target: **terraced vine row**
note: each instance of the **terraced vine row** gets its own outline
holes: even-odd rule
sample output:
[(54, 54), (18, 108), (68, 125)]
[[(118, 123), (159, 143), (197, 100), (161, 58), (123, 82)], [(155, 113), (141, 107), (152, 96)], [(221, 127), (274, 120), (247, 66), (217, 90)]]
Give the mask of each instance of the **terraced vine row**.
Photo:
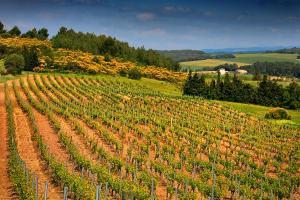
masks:
[[(12, 85), (19, 105), (28, 116), (34, 131), (34, 139), (37, 144), (41, 157), (49, 169), (52, 178), (57, 185), (70, 187), (70, 197), (74, 198), (95, 199), (95, 187), (101, 185), (102, 197), (107, 196), (113, 199), (129, 198), (144, 199), (218, 199), (222, 198), (247, 199), (299, 199), (300, 171), (300, 130), (292, 126), (282, 126), (273, 124), (203, 100), (184, 97), (169, 97), (145, 87), (128, 82), (110, 80), (105, 78), (85, 78), (49, 75), (30, 75), (19, 80)], [(50, 142), (41, 131), (40, 123), (34, 122), (41, 118), (49, 122), (52, 136), (60, 145), (61, 150), (68, 158), (58, 159)]]

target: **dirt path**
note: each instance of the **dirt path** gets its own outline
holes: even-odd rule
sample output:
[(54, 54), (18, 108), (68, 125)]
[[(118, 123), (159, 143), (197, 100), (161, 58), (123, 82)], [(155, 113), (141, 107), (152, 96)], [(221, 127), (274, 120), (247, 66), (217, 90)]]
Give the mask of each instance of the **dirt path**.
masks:
[(12, 185), (9, 178), (8, 169), (8, 154), (9, 156), (8, 143), (7, 120), (6, 115), (5, 100), (4, 85), (0, 83), (0, 164), (0, 199), (10, 199), (14, 198), (13, 195), (13, 190)]
[(31, 136), (32, 131), (27, 117), (25, 113), (21, 109), (17, 102), (16, 98), (14, 94), (10, 84), (11, 99), (14, 106), (14, 115), (16, 126), (16, 136), (17, 146), (20, 156), (26, 164), (27, 168), (29, 168), (31, 172), (38, 176), (39, 188), (39, 196), (44, 197), (45, 182), (48, 181), (48, 195), (49, 199), (62, 199), (62, 192), (60, 188), (54, 186), (51, 182), (51, 178), (47, 172), (46, 165), (40, 160), (40, 156), (36, 147), (36, 144), (31, 140), (32, 134)]

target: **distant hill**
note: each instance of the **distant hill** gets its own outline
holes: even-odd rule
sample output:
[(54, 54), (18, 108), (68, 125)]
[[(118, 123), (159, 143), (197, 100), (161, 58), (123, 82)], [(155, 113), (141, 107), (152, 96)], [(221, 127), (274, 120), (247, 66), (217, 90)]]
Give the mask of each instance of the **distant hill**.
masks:
[(172, 59), (174, 61), (179, 62), (197, 60), (202, 60), (210, 58), (210, 55), (204, 52), (205, 51), (197, 50), (157, 50), (157, 52), (167, 57)]
[(275, 51), (278, 53), (296, 53), (300, 54), (300, 47), (295, 47), (291, 48), (286, 48)]
[(258, 47), (240, 48), (232, 48), (214, 49), (204, 49), (202, 50), (208, 53), (256, 53), (270, 51), (276, 51), (285, 48), (289, 48), (291, 47), (276, 46), (274, 47)]

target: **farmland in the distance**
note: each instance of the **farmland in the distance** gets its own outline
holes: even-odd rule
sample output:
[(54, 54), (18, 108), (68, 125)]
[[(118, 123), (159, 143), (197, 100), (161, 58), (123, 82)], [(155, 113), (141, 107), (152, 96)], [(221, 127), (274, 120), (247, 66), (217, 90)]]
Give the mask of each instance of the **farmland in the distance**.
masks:
[[(124, 78), (114, 78), (107, 76), (73, 76), (32, 74), (7, 82), (1, 89), (1, 99), (5, 96), (8, 125), (9, 144), (14, 147), (8, 150), (16, 154), (16, 162), (9, 162), (14, 166), (25, 166), (29, 176), (27, 181), (20, 182), (23, 190), (34, 196), (30, 181), (33, 177), (33, 171), (39, 178), (38, 197), (43, 197), (45, 181), (49, 181), (49, 199), (63, 198), (63, 186), (68, 186), (69, 199), (95, 199), (97, 185), (101, 198), (118, 199), (222, 199), (226, 198), (239, 199), (281, 199), (300, 198), (299, 161), (299, 130), (297, 126), (276, 124), (238, 111), (211, 101), (179, 96), (178, 88), (171, 86), (166, 83), (144, 79), (139, 83)], [(4, 101), (1, 101), (1, 108), (5, 107)]]
[(207, 67), (209, 68), (210, 67), (212, 68), (226, 63), (231, 64), (235, 63), (239, 66), (243, 66), (248, 64), (247, 63), (235, 61), (236, 60), (230, 61), (228, 61), (220, 59), (207, 59), (205, 60), (199, 60), (193, 61), (181, 62), (180, 64), (183, 70), (184, 69), (188, 69), (190, 68), (194, 70), (196, 69), (199, 70), (204, 68)]
[(223, 64), (227, 63), (230, 64), (235, 63), (239, 66), (248, 65), (257, 62), (291, 62), (300, 63), (300, 59), (297, 59), (297, 54), (293, 54), (273, 53), (245, 53), (241, 54), (233, 54), (237, 57), (233, 58), (215, 59), (199, 60), (195, 61), (181, 62), (182, 69), (186, 69), (190, 68), (195, 70), (196, 69), (202, 69), (205, 67), (214, 67)]
[(297, 58), (297, 54), (292, 54), (274, 53), (254, 53), (250, 54), (233, 54), (237, 57), (236, 58), (222, 59), (223, 60), (233, 62), (239, 62), (251, 64), (255, 62), (293, 62), (300, 63), (300, 60), (298, 59)]

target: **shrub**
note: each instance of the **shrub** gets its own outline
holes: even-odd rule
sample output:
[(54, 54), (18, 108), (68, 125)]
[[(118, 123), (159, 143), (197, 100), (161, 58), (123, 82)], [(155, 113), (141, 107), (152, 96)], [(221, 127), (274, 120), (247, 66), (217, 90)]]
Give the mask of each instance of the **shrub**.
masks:
[(111, 62), (111, 58), (110, 55), (106, 54), (104, 60), (107, 62)]
[(7, 71), (7, 73), (14, 74), (21, 74), (22, 70), (23, 70), (25, 65), (25, 61), (23, 56), (19, 54), (10, 54), (6, 59), (4, 64)]
[(285, 109), (279, 108), (273, 108), (269, 110), (267, 114), (266, 112), (265, 118), (270, 119), (286, 119), (290, 120), (291, 118), (291, 117)]
[(133, 68), (129, 70), (128, 73), (128, 78), (138, 80), (140, 80), (142, 76), (141, 72), (136, 68)]
[(127, 75), (127, 71), (125, 69), (121, 69), (119, 72), (119, 75), (123, 77), (126, 77)]

